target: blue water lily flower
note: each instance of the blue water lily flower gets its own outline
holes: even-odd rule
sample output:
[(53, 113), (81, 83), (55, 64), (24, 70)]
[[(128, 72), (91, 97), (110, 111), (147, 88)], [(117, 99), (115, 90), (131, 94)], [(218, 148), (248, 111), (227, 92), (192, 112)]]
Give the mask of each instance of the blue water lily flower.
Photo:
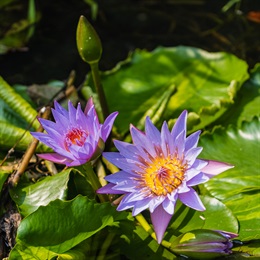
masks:
[(119, 152), (107, 152), (103, 154), (106, 159), (122, 170), (105, 177), (109, 184), (99, 189), (97, 193), (118, 194), (124, 194), (123, 198), (117, 208), (120, 211), (132, 208), (132, 215), (134, 216), (146, 209), (149, 209), (153, 226), (155, 231), (158, 243), (162, 241), (163, 236), (171, 218), (173, 216), (176, 203), (178, 199), (183, 203), (189, 207), (199, 211), (205, 210), (204, 206), (195, 190), (191, 187), (205, 182), (216, 175), (234, 166), (228, 164), (216, 161), (198, 159), (197, 157), (203, 149), (201, 147), (197, 147), (200, 131), (197, 131), (186, 138), (186, 131), (187, 111), (183, 111), (176, 122), (171, 133), (165, 121), (160, 132), (147, 116), (145, 126), (145, 133), (132, 126), (130, 128), (133, 144), (131, 144), (116, 140), (114, 143)]

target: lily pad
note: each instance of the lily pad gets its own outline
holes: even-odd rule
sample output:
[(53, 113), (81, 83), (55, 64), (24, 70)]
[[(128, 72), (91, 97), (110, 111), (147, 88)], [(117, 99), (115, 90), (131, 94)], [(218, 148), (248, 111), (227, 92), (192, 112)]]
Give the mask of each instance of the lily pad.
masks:
[[(10, 255), (9, 259), (30, 259), (33, 252), (34, 255), (34, 259), (51, 259), (54, 255), (63, 254), (104, 228), (109, 225), (113, 225), (118, 220), (126, 218), (127, 214), (126, 212), (119, 212), (108, 203), (99, 204), (85, 197), (79, 195), (74, 199), (70, 201), (55, 200), (51, 202), (46, 206), (41, 206), (34, 212), (23, 219), (18, 229), (17, 236), (17, 242)], [(28, 252), (28, 255), (24, 255), (24, 252)]]
[(57, 199), (61, 199), (66, 198), (67, 191), (68, 187), (68, 183), (71, 171), (71, 169), (69, 169), (56, 174), (57, 175), (47, 177), (40, 181), (34, 184), (25, 186), (21, 183), (17, 184), (19, 185), (10, 191), (13, 200), (15, 201), (19, 208), (20, 212), (24, 217), (35, 211), (41, 206), (45, 206), (49, 204), (49, 202), (53, 201)]
[(178, 236), (183, 233), (188, 232), (195, 229), (203, 229), (222, 230), (231, 232), (236, 233), (238, 232), (238, 223), (234, 215), (231, 210), (227, 207), (220, 201), (214, 198), (207, 196), (201, 196), (201, 199), (206, 209), (205, 211), (199, 212), (187, 207), (178, 201), (175, 212), (171, 221), (171, 224), (168, 230), (169, 236), (173, 235)]
[(247, 64), (233, 55), (225, 53), (210, 53), (200, 49), (189, 47), (180, 46), (180, 47), (169, 48), (159, 47), (152, 52), (148, 52), (144, 50), (137, 50), (133, 54), (127, 61), (121, 63), (115, 69), (102, 74), (102, 82), (109, 105), (110, 111), (119, 111), (119, 115), (116, 121), (116, 125), (121, 133), (128, 131), (129, 123), (136, 125), (145, 114), (147, 110), (157, 102), (158, 97), (162, 96), (172, 85), (176, 85), (176, 91), (172, 95), (164, 112), (164, 119), (167, 120), (177, 118), (182, 110), (187, 109), (195, 115), (198, 119), (193, 126), (193, 130), (204, 127), (211, 123), (222, 115), (233, 102), (234, 97), (244, 81), (248, 78), (247, 68)]

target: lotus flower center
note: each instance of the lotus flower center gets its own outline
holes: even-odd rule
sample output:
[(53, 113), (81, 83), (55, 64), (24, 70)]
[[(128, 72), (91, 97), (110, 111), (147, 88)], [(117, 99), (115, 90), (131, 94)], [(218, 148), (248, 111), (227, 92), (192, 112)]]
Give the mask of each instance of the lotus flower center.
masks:
[(83, 146), (88, 135), (89, 134), (85, 131), (81, 129), (77, 128), (71, 128), (67, 134), (66, 133), (65, 140), (65, 146), (68, 151), (70, 149), (68, 149), (73, 143), (74, 145)]
[(184, 174), (186, 169), (186, 164), (183, 164), (183, 161), (176, 158), (171, 158), (155, 158), (155, 160), (146, 167), (144, 177), (145, 186), (149, 189), (151, 193), (157, 196), (161, 196), (161, 195), (165, 196), (170, 193), (177, 188), (182, 182), (184, 178)]

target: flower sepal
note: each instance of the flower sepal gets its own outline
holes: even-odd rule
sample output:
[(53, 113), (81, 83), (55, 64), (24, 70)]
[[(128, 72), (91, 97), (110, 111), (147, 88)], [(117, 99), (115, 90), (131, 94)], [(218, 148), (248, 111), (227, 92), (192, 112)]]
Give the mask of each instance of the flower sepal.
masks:
[(229, 232), (216, 230), (201, 229), (197, 229), (183, 234), (176, 238), (171, 245), (170, 250), (174, 253), (178, 255), (182, 255), (194, 259), (211, 259), (216, 257), (228, 255), (232, 253), (233, 242), (230, 240), (238, 236), (237, 234)]
[(93, 165), (95, 163), (96, 159), (98, 159), (104, 150), (105, 146), (105, 142), (101, 139), (103, 138), (99, 138), (96, 148), (96, 149), (93, 154), (91, 158), (90, 159), (91, 164)]

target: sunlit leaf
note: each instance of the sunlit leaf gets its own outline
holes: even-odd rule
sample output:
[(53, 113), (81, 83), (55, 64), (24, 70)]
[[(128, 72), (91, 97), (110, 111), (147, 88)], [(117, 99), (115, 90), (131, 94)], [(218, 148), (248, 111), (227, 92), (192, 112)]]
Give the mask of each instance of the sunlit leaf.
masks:
[(38, 259), (36, 260), (45, 259), (47, 260), (56, 259), (54, 258), (58, 255), (56, 253), (52, 252), (44, 247), (35, 247), (31, 246), (29, 247), (22, 243), (22, 242), (18, 242), (20, 243), (17, 243), (11, 252), (8, 259), (13, 260), (19, 259), (24, 260), (33, 260)]
[(196, 229), (205, 229), (222, 230), (231, 232), (236, 233), (238, 232), (238, 223), (234, 215), (231, 210), (227, 207), (220, 201), (214, 198), (207, 196), (201, 196), (201, 199), (206, 209), (204, 212), (196, 211), (178, 202), (172, 219), (171, 224), (168, 229), (168, 236), (174, 235), (178, 236), (183, 233)]
[(70, 177), (71, 169), (67, 169), (53, 176), (47, 177), (39, 181), (34, 184), (25, 186), (20, 182), (17, 187), (16, 187), (9, 191), (13, 199), (18, 206), (21, 214), (24, 216), (26, 216), (38, 209), (38, 207), (48, 205), (53, 200), (66, 198), (67, 193), (69, 177)]
[[(10, 259), (17, 259), (16, 257), (22, 254), (21, 250), (34, 251), (36, 259), (51, 259), (52, 253), (63, 254), (108, 225), (113, 225), (116, 221), (126, 218), (127, 213), (118, 211), (108, 203), (99, 204), (83, 196), (79, 196), (70, 201), (55, 200), (46, 206), (41, 206), (34, 212), (26, 217), (21, 223), (18, 229), (17, 236), (17, 243), (10, 255)], [(44, 248), (45, 258), (41, 258), (42, 254), (41, 248)], [(24, 256), (22, 259), (31, 259)], [(39, 250), (35, 252), (37, 248)]]
[(186, 109), (194, 114), (198, 120), (194, 122), (193, 129), (202, 128), (211, 123), (222, 115), (233, 102), (234, 97), (242, 84), (248, 77), (247, 68), (247, 64), (243, 61), (230, 54), (224, 53), (209, 53), (200, 49), (180, 46), (175, 48), (165, 48), (161, 47), (156, 49), (152, 52), (137, 50), (133, 54), (127, 61), (120, 64), (112, 71), (104, 73), (102, 77), (102, 81), (109, 105), (111, 111), (120, 111), (119, 115), (116, 121), (116, 125), (120, 131), (125, 132), (128, 130), (130, 122), (136, 125), (150, 107), (154, 105), (159, 97), (172, 85), (176, 85), (176, 92), (172, 95), (164, 114), (164, 119), (172, 119), (177, 118), (182, 110)]

